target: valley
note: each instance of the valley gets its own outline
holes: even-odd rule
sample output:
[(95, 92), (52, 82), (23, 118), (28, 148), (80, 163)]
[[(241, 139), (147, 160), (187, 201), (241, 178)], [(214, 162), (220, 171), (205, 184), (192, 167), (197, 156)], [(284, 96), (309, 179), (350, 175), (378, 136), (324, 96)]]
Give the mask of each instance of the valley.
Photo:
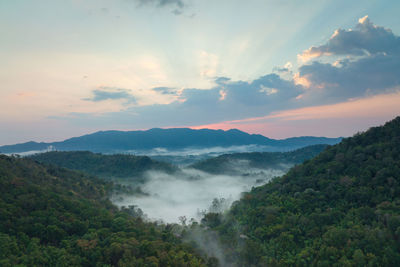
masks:
[[(274, 177), (283, 175), (291, 167), (313, 157), (327, 147), (324, 145), (316, 145), (289, 152), (236, 153), (223, 155), (218, 157), (210, 158), (209, 150), (195, 150), (199, 151), (206, 151), (205, 155), (198, 152), (197, 157), (208, 159), (197, 161), (190, 161), (192, 165), (175, 166), (173, 158), (170, 162), (161, 162), (146, 156), (138, 156), (126, 154), (117, 154), (109, 155), (82, 151), (74, 152), (50, 152), (37, 154), (29, 157), (39, 162), (84, 172), (121, 185), (129, 189), (124, 192), (115, 192), (111, 199), (118, 207), (136, 205), (150, 220), (160, 220), (166, 223), (179, 223), (179, 217), (200, 221), (203, 213), (207, 212), (214, 199), (224, 199), (227, 209), (233, 201), (238, 200), (243, 192), (249, 191), (253, 186), (258, 186), (266, 183)], [(222, 153), (226, 151), (215, 148), (213, 153)], [(225, 160), (221, 163), (221, 157)], [(174, 157), (176, 153), (169, 156)], [(155, 154), (150, 154), (152, 158)]]
[[(154, 262), (162, 266), (170, 264), (174, 266), (261, 266), (315, 265), (319, 261), (329, 265), (335, 262), (395, 266), (400, 262), (397, 242), (400, 225), (398, 204), (400, 168), (399, 162), (400, 116), (384, 125), (346, 139), (336, 145), (314, 145), (287, 152), (256, 152), (223, 154), (182, 165), (174, 165), (174, 161), (158, 161), (150, 157), (127, 154), (103, 154), (86, 151), (52, 151), (24, 157), (16, 156), (1, 156), (0, 173), (3, 191), (1, 202), (1, 225), (2, 250), (7, 251), (0, 260), (4, 266), (11, 266), (15, 263), (36, 264), (59, 264), (49, 253), (69, 258), (68, 266), (79, 266), (96, 262), (103, 262), (120, 266), (129, 261), (144, 265)], [(134, 251), (144, 245), (152, 249)], [(27, 219), (17, 219), (22, 213)], [(12, 250), (14, 257), (8, 257)]]
[(400, 267), (400, 0), (395, 0), (220, 1), (202, 0), (17, 0), (0, 1), (0, 267)]

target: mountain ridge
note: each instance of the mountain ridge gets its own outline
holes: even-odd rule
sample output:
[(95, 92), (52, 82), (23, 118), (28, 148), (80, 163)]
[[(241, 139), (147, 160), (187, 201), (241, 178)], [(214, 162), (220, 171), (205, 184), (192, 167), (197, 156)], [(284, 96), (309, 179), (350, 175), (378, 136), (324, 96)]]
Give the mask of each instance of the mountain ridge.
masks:
[(99, 153), (94, 153), (87, 151), (53, 151), (49, 152), (35, 154), (28, 157), (36, 161), (44, 164), (57, 166), (77, 171), (82, 171), (90, 175), (109, 180), (114, 178), (127, 179), (138, 181), (143, 181), (143, 174), (147, 171), (151, 170), (162, 171), (168, 173), (173, 173), (178, 170), (176, 166), (163, 162), (156, 161), (146, 156), (140, 156), (121, 154), (104, 155)]
[(85, 150), (95, 152), (111, 152), (131, 150), (135, 150), (152, 149), (161, 147), (171, 149), (179, 149), (191, 147), (214, 147), (219, 146), (224, 147), (246, 145), (258, 145), (278, 148), (281, 147), (294, 149), (317, 144), (328, 144), (330, 145), (338, 143), (343, 138), (312, 137), (308, 136), (302, 137), (295, 137), (284, 139), (272, 139), (259, 134), (250, 134), (237, 129), (223, 130), (201, 129), (196, 130), (188, 128), (171, 128), (165, 129), (157, 128), (153, 128), (148, 130), (134, 131), (119, 131), (115, 130), (101, 131), (96, 132), (55, 142), (36, 142), (32, 141), (18, 144), (0, 146), (0, 153), (19, 153), (44, 150), (50, 148), (62, 151), (81, 150)]
[(314, 145), (287, 152), (253, 152), (237, 153), (225, 154), (215, 157), (199, 161), (194, 163), (190, 167), (210, 173), (215, 174), (226, 174), (231, 172), (229, 171), (239, 171), (236, 169), (244, 169), (245, 173), (247, 168), (256, 168), (260, 170), (273, 169), (277, 169), (284, 170), (285, 172), (293, 166), (301, 163), (314, 157), (326, 149), (328, 145), (321, 144), (319, 145)]

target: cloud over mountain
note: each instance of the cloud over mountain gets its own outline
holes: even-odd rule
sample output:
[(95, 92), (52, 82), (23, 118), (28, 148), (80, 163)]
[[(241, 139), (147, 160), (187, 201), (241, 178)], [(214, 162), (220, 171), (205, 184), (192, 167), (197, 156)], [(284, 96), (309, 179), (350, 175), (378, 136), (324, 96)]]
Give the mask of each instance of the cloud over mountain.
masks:
[[(214, 77), (214, 86), (208, 89), (196, 88), (185, 88), (178, 90), (171, 87), (160, 87), (152, 88), (153, 93), (175, 97), (175, 99), (167, 104), (139, 105), (126, 108), (119, 112), (107, 113), (92, 119), (91, 123), (100, 125), (108, 120), (123, 125), (141, 125), (141, 127), (195, 125), (207, 124), (230, 120), (237, 120), (260, 116), (265, 116), (274, 112), (321, 105), (335, 104), (345, 102), (351, 99), (363, 98), (374, 95), (397, 92), (400, 88), (400, 38), (389, 29), (375, 25), (366, 17), (362, 17), (353, 30), (346, 30), (338, 29), (326, 43), (319, 46), (313, 46), (302, 53), (300, 57), (308, 57), (309, 61), (298, 67), (296, 71), (290, 72), (285, 69), (286, 73), (294, 73), (292, 78), (274, 73), (267, 74), (251, 81), (233, 80), (228, 77)], [(103, 87), (94, 91), (93, 101), (100, 101), (106, 99), (130, 99), (131, 95), (126, 91), (119, 89), (110, 92)], [(74, 120), (86, 120), (87, 116), (75, 114)]]

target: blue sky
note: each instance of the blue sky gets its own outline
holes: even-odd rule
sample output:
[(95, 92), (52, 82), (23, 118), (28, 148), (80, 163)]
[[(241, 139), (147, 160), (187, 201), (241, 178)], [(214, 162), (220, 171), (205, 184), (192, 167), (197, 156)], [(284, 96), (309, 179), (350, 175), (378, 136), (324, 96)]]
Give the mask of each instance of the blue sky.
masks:
[(346, 136), (393, 118), (400, 113), (399, 96), (400, 23), (398, 19), (400, 1), (272, 1), (118, 0), (114, 1), (100, 0), (27, 1), (0, 1), (0, 105), (1, 145), (32, 140), (43, 141), (58, 140), (99, 130), (116, 129), (126, 130), (145, 129), (154, 127), (235, 128), (276, 138), (304, 135), (335, 136)]

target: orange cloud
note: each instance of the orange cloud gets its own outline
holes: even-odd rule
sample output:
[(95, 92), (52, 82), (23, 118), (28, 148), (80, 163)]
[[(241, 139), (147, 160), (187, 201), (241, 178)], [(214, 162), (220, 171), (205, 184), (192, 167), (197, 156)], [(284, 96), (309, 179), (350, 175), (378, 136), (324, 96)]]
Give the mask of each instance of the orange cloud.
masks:
[(297, 56), (300, 62), (306, 62), (314, 58), (322, 56), (324, 53), (314, 47), (310, 47), (309, 49), (305, 50), (302, 54), (298, 54)]
[(298, 72), (294, 74), (293, 79), (295, 84), (297, 85), (301, 85), (306, 88), (309, 88), (311, 86), (311, 82), (308, 80), (306, 75), (302, 76), (301, 77)]
[(306, 120), (310, 119), (333, 118), (354, 117), (352, 118), (363, 117), (382, 117), (389, 114), (395, 116), (396, 114), (400, 116), (400, 92), (396, 92), (398, 93), (381, 95), (360, 99), (356, 99), (346, 102), (329, 105), (302, 108), (298, 109), (279, 112), (272, 115), (266, 116), (269, 118), (277, 118), (287, 120)]
[(220, 96), (219, 100), (221, 101), (225, 99), (227, 94), (227, 92), (223, 90), (220, 90), (219, 92)]
[(367, 15), (363, 17), (358, 20), (359, 23), (361, 24), (365, 23), (368, 19), (368, 15)]

